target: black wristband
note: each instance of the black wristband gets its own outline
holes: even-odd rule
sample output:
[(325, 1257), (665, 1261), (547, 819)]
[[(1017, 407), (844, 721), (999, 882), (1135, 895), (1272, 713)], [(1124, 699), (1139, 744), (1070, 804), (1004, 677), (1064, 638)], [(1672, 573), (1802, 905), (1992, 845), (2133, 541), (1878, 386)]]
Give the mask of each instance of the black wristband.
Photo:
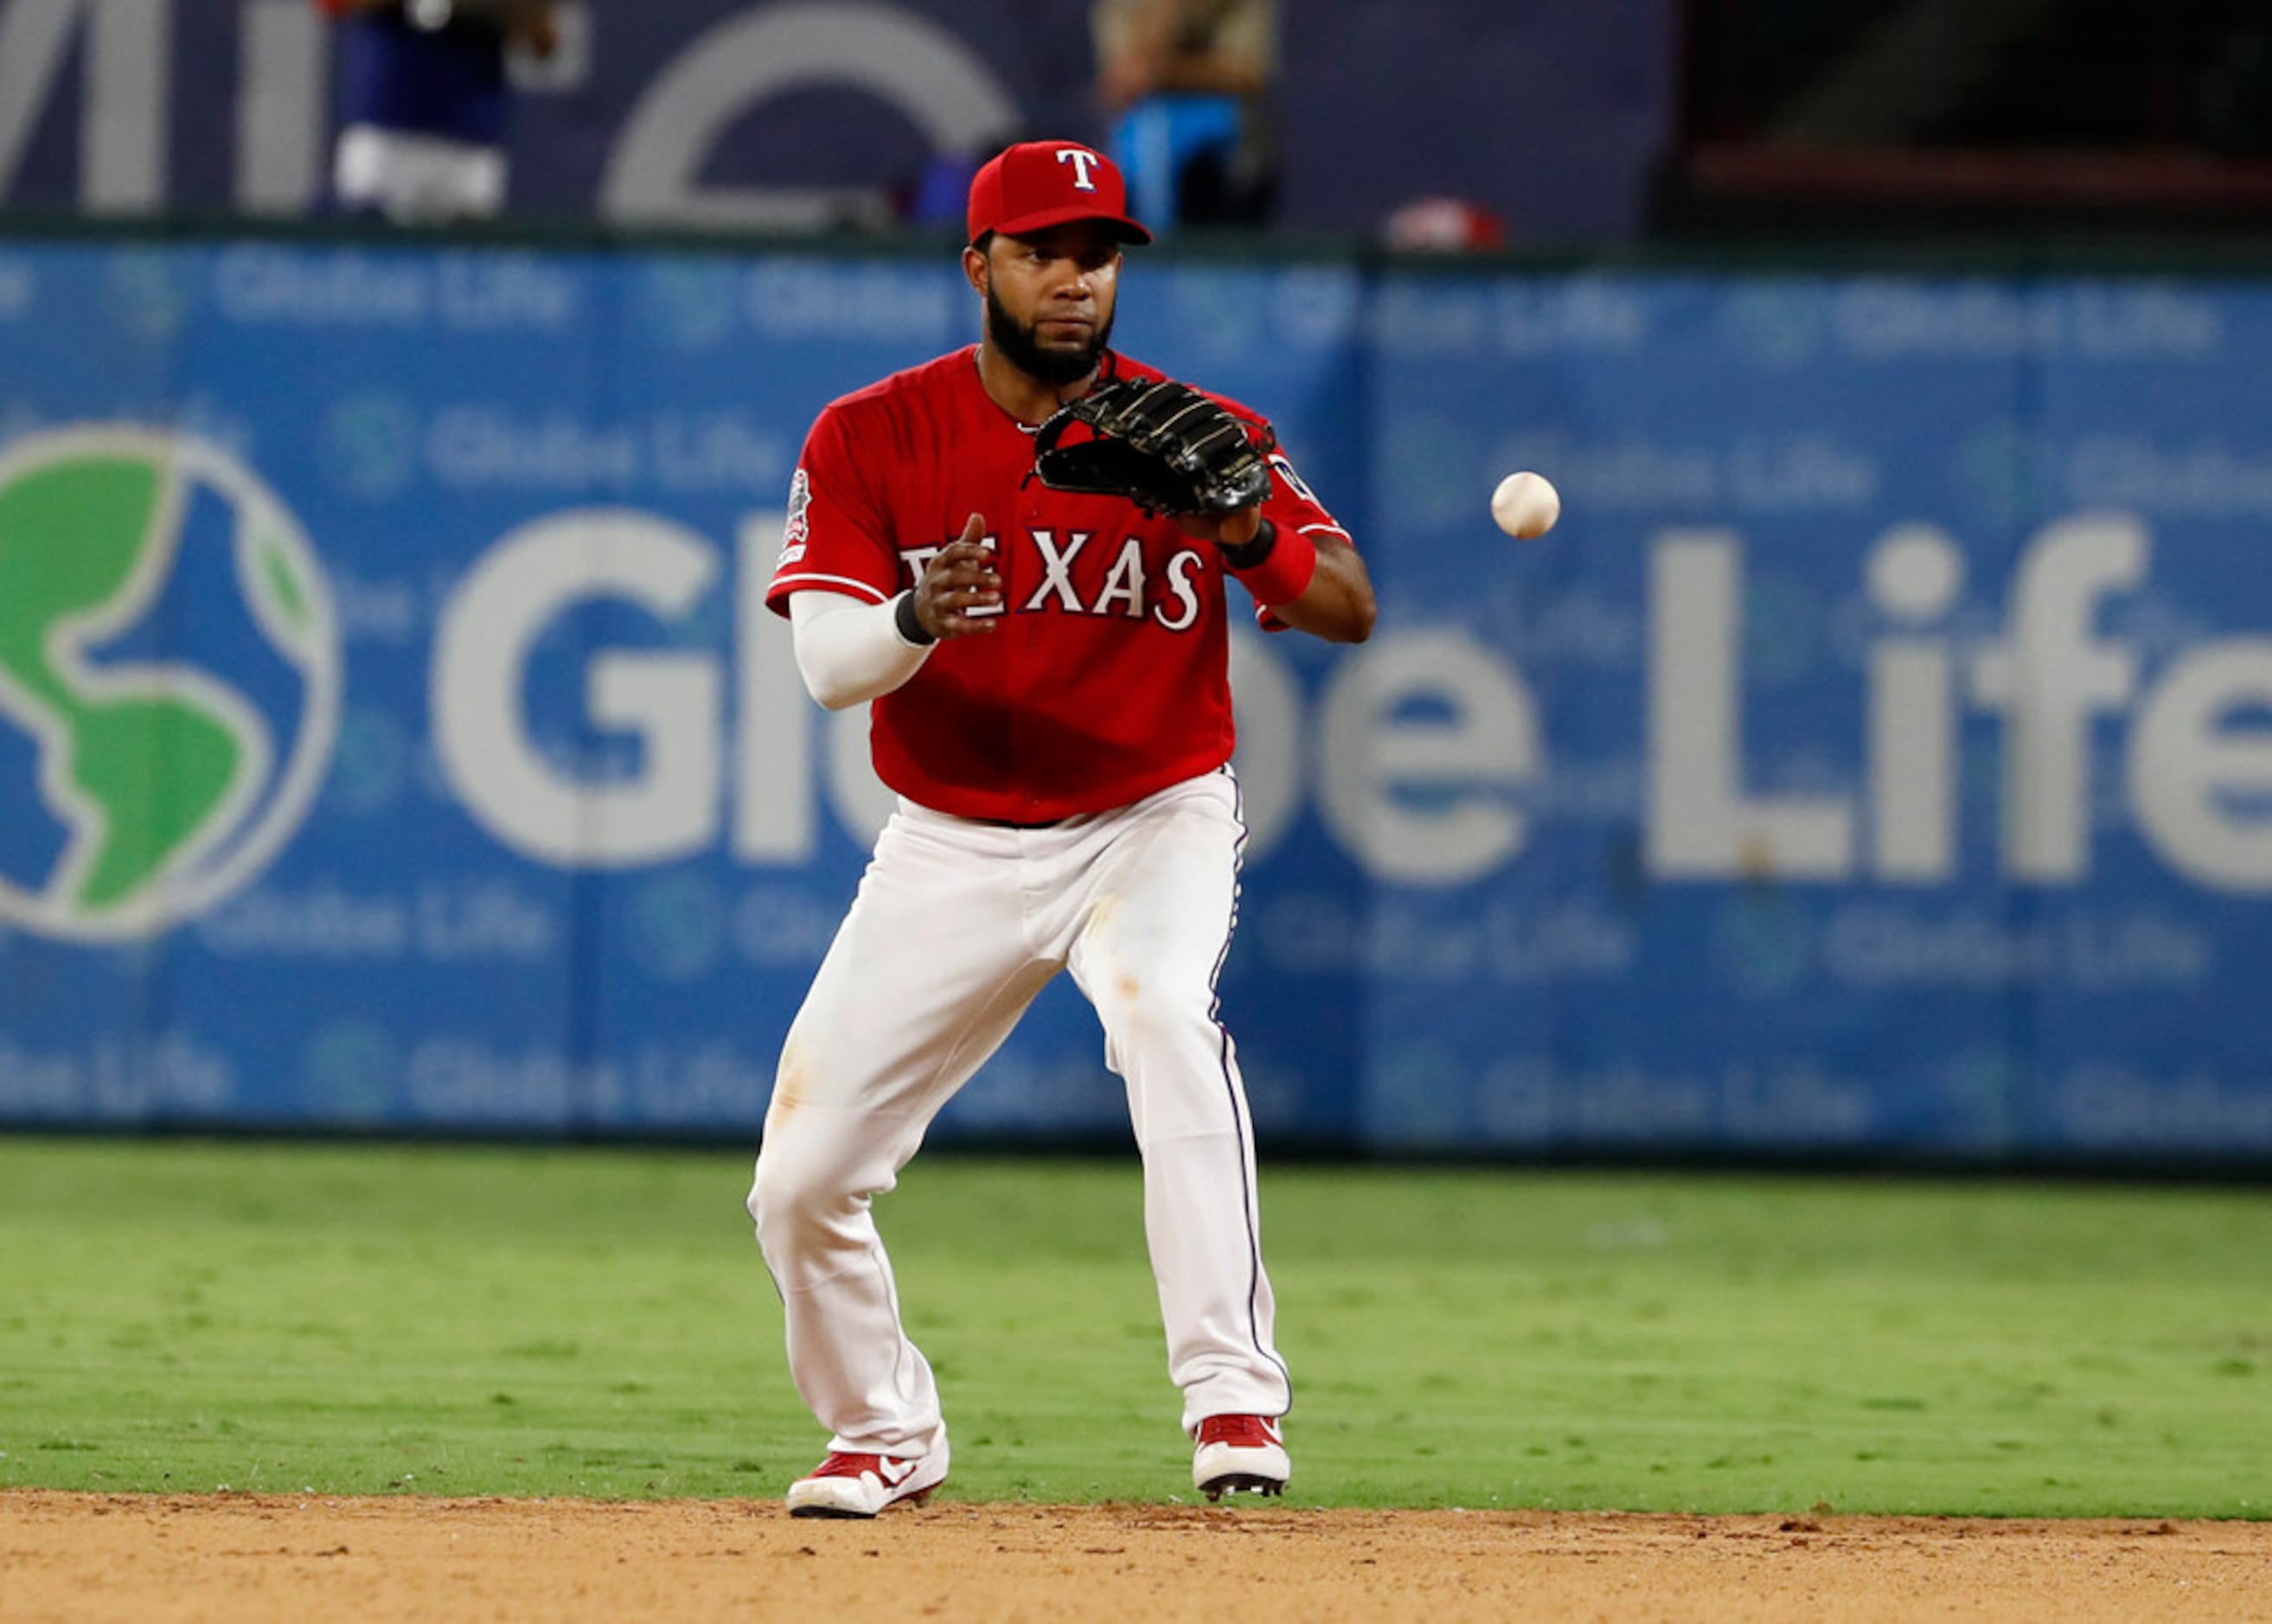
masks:
[(894, 612), (895, 628), (901, 639), (911, 645), (921, 646), (931, 644), (937, 641), (936, 637), (923, 625), (916, 612), (915, 593), (908, 590), (896, 599)]
[(1267, 561), (1277, 540), (1277, 526), (1267, 517), (1263, 517), (1255, 537), (1247, 543), (1237, 546), (1219, 546), (1219, 550), (1227, 567), (1234, 571), (1252, 570)]

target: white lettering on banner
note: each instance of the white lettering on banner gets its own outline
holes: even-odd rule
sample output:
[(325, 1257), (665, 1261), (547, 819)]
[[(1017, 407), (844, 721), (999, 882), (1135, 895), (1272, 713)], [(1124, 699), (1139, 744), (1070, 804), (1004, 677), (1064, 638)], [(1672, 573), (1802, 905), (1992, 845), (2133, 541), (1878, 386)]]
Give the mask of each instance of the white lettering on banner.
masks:
[[(1928, 882), (1950, 869), (1955, 847), (1957, 749), (1950, 660), (1939, 639), (1896, 634), (1883, 637), (1868, 652), (1871, 820), (1877, 872), (1888, 881)], [(1923, 629), (1949, 612), (1964, 582), (1964, 557), (1952, 539), (1928, 525), (1897, 527), (1881, 541), (1869, 562), (1870, 597), (1887, 616), (1905, 629)]]
[(1871, 361), (1938, 357), (1968, 361), (2067, 356), (2090, 361), (2215, 360), (2225, 348), (2224, 320), (2214, 299), (2189, 292), (2178, 284), (2084, 285), (2035, 292), (1986, 280), (1950, 285), (1903, 279), (1862, 279), (1840, 290), (1833, 299), (1832, 325), (1847, 354)]
[(428, 261), (348, 250), (327, 251), (250, 243), (222, 249), (214, 258), (213, 286), (216, 308), (226, 319), (244, 326), (416, 329), (434, 324), (451, 331), (559, 332), (582, 322), (582, 282), (574, 272), (551, 265), (534, 255), (443, 253)]
[(2141, 285), (2084, 285), (2056, 292), (2069, 316), (2076, 354), (2090, 360), (2214, 360), (2225, 353), (2225, 320), (2216, 300), (2174, 282)]
[(2077, 505), (2138, 510), (2170, 518), (2229, 518), (2272, 517), (2272, 456), (2244, 454), (2216, 443), (2197, 444), (2181, 451), (2168, 450), (2136, 435), (2097, 435), (2079, 441), (2065, 459), (2066, 491)]
[(1652, 337), (1649, 300), (1640, 286), (1580, 276), (1556, 282), (1510, 282), (1495, 288), (1460, 289), (1392, 281), (1383, 287), (1370, 323), (1371, 336), (1385, 353), (1401, 357), (1493, 352), (1511, 357), (1638, 354)]
[(27, 1049), (0, 1038), (0, 1099), (6, 1099), (11, 1116), (133, 1118), (158, 1109), (211, 1113), (226, 1108), (235, 1092), (237, 1069), (228, 1053), (201, 1042), (185, 1030), (171, 1026), (131, 1040), (109, 1034), (95, 1036), (86, 1051)]
[(790, 449), (779, 436), (763, 431), (751, 414), (737, 412), (716, 414), (664, 413), (649, 425), (657, 484), (673, 493), (774, 491), (790, 475)]
[(1738, 1141), (1778, 1144), (1859, 1144), (1870, 1139), (1875, 1128), (1874, 1108), (1882, 1091), (1868, 1081), (1801, 1059), (1785, 1062), (1733, 1066), (1723, 1074), (1721, 1091), (1722, 1127)]
[(1938, 355), (1982, 360), (2046, 351), (2054, 346), (2058, 314), (2053, 306), (1985, 280), (1951, 288), (1922, 286), (1909, 279), (1868, 279), (1841, 290), (1833, 300), (1833, 324), (1848, 354), (1868, 359)]
[(423, 635), (427, 625), (426, 613), (417, 586), (400, 579), (367, 579), (355, 575), (341, 562), (331, 562), (329, 567), (334, 603), (343, 639), (381, 644), (407, 644)]
[(1653, 1074), (1635, 1065), (1614, 1063), (1603, 1069), (1566, 1079), (1567, 1087), (1559, 1099), (1571, 1133), (1588, 1142), (1648, 1141), (1668, 1136), (1693, 1139), (1707, 1136), (1713, 1127), (1716, 1091), (1709, 1080), (1697, 1074)]
[[(2033, 883), (2079, 884), (2090, 872), (2091, 741), (2098, 717), (2129, 715), (2127, 782), (2142, 834), (2162, 860), (2201, 883), (2231, 890), (2272, 890), (2272, 824), (2261, 807), (2272, 782), (2272, 738), (2244, 720), (2272, 701), (2272, 638), (2238, 638), (2194, 644), (2141, 699), (2138, 653), (2097, 633), (2102, 604), (2143, 585), (2150, 543), (2141, 523), (2127, 514), (2096, 514), (2055, 523), (2030, 541), (2014, 578), (2003, 637), (1972, 649), (1961, 674), (1958, 652), (1917, 624), (1954, 598), (1954, 543), (1910, 525), (1881, 540), (1870, 589), (1880, 607), (1906, 624), (1868, 659), (1863, 806), (1836, 795), (1768, 797), (1751, 791), (1740, 731), (1742, 542), (1730, 533), (1671, 532), (1658, 537), (1653, 556), (1647, 846), (1652, 871), (1678, 879), (1772, 875), (1787, 880), (1838, 882), (1859, 876), (1921, 885), (1954, 877), (1957, 709), (1966, 699), (2001, 719), (2003, 738), (2001, 873)], [(1856, 840), (1856, 818), (1866, 809), (1873, 828), (1866, 851)]]
[(561, 946), (565, 933), (554, 909), (528, 897), (509, 881), (493, 878), (454, 886), (431, 883), (420, 886), (416, 900), (418, 942), (423, 958), (433, 963), (542, 963)]
[(1880, 501), (1885, 480), (1876, 454), (1824, 432), (1810, 431), (1786, 435), (1739, 436), (1730, 448), (1663, 443), (1644, 436), (1578, 441), (1554, 432), (1525, 432), (1503, 441), (1489, 459), (1493, 466), (1551, 468), (1566, 500), (1596, 511), (1790, 514), (1803, 511), (1842, 511), (1867, 508)]
[[(1851, 764), (1813, 757), (1762, 786), (1746, 752), (1744, 665), (1745, 542), (1736, 531), (1670, 530), (1655, 537), (1650, 563), (1644, 758), (1638, 765), (1548, 770), (1533, 691), (1507, 656), (1452, 628), (1391, 631), (1338, 657), (1312, 709), (1285, 655), (1243, 628), (1231, 639), (1250, 856), (1259, 859), (1294, 824), (1311, 782), (1327, 833), (1371, 875), (1426, 888), (1467, 885), (1519, 857), (1533, 816), (1604, 821), (1640, 805), (1647, 872), (1663, 879), (1937, 886), (1958, 877), (1963, 718), (1983, 711), (2001, 725), (1999, 874), (2033, 885), (2081, 885), (2092, 869), (2095, 807), (2122, 794), (2148, 848), (2196, 884), (2244, 893), (2272, 889), (2272, 637), (2167, 637), (2172, 618), (2131, 617), (2126, 639), (2100, 630), (2107, 605), (2146, 585), (2150, 539), (2134, 516), (2098, 512), (2057, 522), (2030, 539), (2013, 575), (2000, 627), (1964, 598), (1965, 558), (1955, 539), (1927, 525), (1894, 525), (1868, 555), (1861, 600), (1875, 629), (1842, 638), (1864, 686)], [(722, 656), (696, 648), (600, 653), (588, 672), (590, 719), (637, 738), (636, 766), (606, 779), (582, 780), (534, 741), (519, 701), (529, 649), (558, 616), (594, 599), (627, 598), (669, 625), (692, 614), (719, 573), (720, 554), (699, 536), (648, 514), (592, 509), (534, 523), (504, 540), (444, 600), (433, 678), (436, 734), (448, 785), (513, 850), (565, 867), (629, 867), (693, 854), (729, 831), (734, 857), (746, 864), (798, 865), (817, 851), (823, 807), (855, 841), (872, 840), (895, 804), (869, 763), (864, 706), (817, 719), (803, 692), (786, 624), (762, 607), (784, 519), (777, 510), (749, 516), (737, 544), (732, 718), (725, 715)], [(2131, 939), (2105, 959), (2072, 958), (2078, 979), (2096, 961), (2179, 972), (2191, 950)], [(2094, 783), (2094, 740), (2120, 726), (2125, 767), (2119, 782)], [(1573, 655), (1603, 658), (1627, 638), (1605, 625), (1569, 639)], [(1472, 963), (1522, 961), (1526, 951), (1487, 944), (1462, 950)], [(2141, 669), (2149, 634), (2167, 652), (2156, 674)], [(1075, 548), (1051, 540), (1068, 570)]]
[[(788, 626), (765, 606), (774, 556), (786, 529), (786, 515), (759, 513), (744, 518), (738, 539), (736, 616), (739, 658), (734, 781), (733, 854), (743, 862), (796, 864), (809, 860), (817, 846), (816, 789), (810, 736), (812, 706), (802, 682)], [(867, 719), (865, 704), (839, 713)]]
[(2100, 601), (2111, 592), (2135, 588), (2144, 577), (2148, 544), (2142, 525), (2130, 518), (2075, 519), (2044, 532), (2023, 555), (2013, 588), (2007, 644), (1978, 655), (1972, 672), (1974, 697), (2004, 716), (2005, 852), (2008, 874), (2026, 881), (2074, 881), (2087, 868), (2090, 717), (2119, 707), (2137, 682), (2135, 653), (2095, 643), (2092, 633)]
[(432, 290), (425, 264), (415, 260), (352, 251), (318, 254), (286, 248), (256, 244), (222, 249), (214, 260), (213, 286), (217, 309), (227, 320), (244, 325), (415, 328), (426, 324), (433, 306)]
[(86, 1103), (85, 1062), (78, 1052), (26, 1049), (0, 1034), (0, 1098), (7, 1100), (11, 1116), (41, 1117), (82, 1113)]
[(1304, 697), (1296, 674), (1259, 634), (1241, 629), (1229, 637), (1229, 667), (1237, 743), (1235, 759), (1241, 816), (1249, 831), (1244, 860), (1253, 861), (1282, 839), (1298, 812), (1303, 791), (1303, 762), (1308, 743), (1304, 732)]
[[(568, 868), (627, 868), (694, 853), (719, 837), (723, 682), (714, 658), (690, 651), (602, 654), (592, 665), (590, 709), (594, 720), (634, 733), (644, 747), (637, 776), (585, 782), (549, 759), (533, 737), (520, 700), (529, 650), (561, 614), (593, 599), (629, 598), (668, 622), (689, 615), (715, 577), (717, 554), (699, 537), (656, 517), (614, 510), (572, 510), (516, 530), (485, 555), (443, 601), (430, 687), (438, 758), (448, 783), (479, 822), (521, 854)], [(1488, 650), (1456, 632), (1381, 638), (1342, 661), (1313, 721), (1304, 716), (1298, 682), (1257, 633), (1234, 636), (1240, 714), (1250, 726), (1240, 759), (1252, 855), (1282, 835), (1297, 807), (1304, 740), (1314, 745), (1328, 827), (1369, 868), (1421, 884), (1462, 883), (1513, 858), (1524, 840), (1524, 820), (1510, 796), (1541, 768), (1536, 707), (1518, 672)], [(740, 536), (731, 846), (743, 862), (796, 864), (817, 849), (816, 803), (823, 793), (853, 838), (871, 841), (896, 804), (869, 760), (865, 706), (829, 717), (824, 752), (816, 761), (814, 727), (786, 624), (762, 606), (784, 518), (779, 512), (751, 516)]]
[[(1322, 750), (1321, 811), (1341, 841), (1373, 873), (1402, 882), (1439, 884), (1468, 879), (1500, 865), (1520, 849), (1526, 831), (1522, 815), (1509, 803), (1504, 791), (1537, 773), (1542, 764), (1536, 704), (1517, 671), (1462, 633), (1382, 642), (1340, 664), (1322, 701), (1319, 741)], [(1362, 740), (1361, 749), (1341, 748), (1343, 740)], [(1431, 712), (1424, 718), (1409, 712), (1423, 705)]]
[(586, 282), (578, 274), (534, 255), (445, 253), (435, 261), (439, 312), (445, 325), (465, 331), (562, 332), (579, 325), (584, 318), (581, 294)]
[(410, 1052), (404, 1070), (405, 1090), (412, 1114), (424, 1120), (491, 1120), (533, 1122), (565, 1118), (572, 1111), (594, 1108), (594, 1097), (602, 1095), (612, 1104), (620, 1085), (614, 1067), (605, 1060), (579, 1064), (557, 1051), (533, 1049), (509, 1054), (475, 1039), (436, 1036), (422, 1042)]
[[(1740, 1143), (1821, 1145), (1861, 1143), (1873, 1131), (1875, 1092), (1866, 1081), (1803, 1058), (1760, 1065), (1736, 1064), (1717, 1074), (1649, 1072), (1627, 1062), (1590, 1070), (1570, 1069), (1544, 1056), (1518, 1054), (1504, 1057), (1484, 1071), (1476, 1092), (1492, 1127), (1506, 1136), (1541, 1141), (1566, 1134), (1587, 1143), (1652, 1137), (1668, 1131), (1686, 1135), (1716, 1130)], [(1598, 1226), (1586, 1236), (1588, 1246), (1603, 1251), (1663, 1245), (1660, 1228), (1645, 1220), (1632, 1224)]]
[(450, 489), (534, 488), (573, 492), (628, 488), (639, 481), (644, 466), (638, 437), (629, 429), (592, 428), (557, 410), (532, 421), (505, 407), (464, 405), (445, 408), (430, 423), (425, 437), (426, 457), (437, 481)]
[(774, 492), (789, 475), (790, 452), (784, 439), (759, 428), (749, 413), (663, 412), (646, 422), (595, 426), (558, 410), (535, 417), (504, 406), (463, 403), (439, 410), (425, 432), (424, 455), (436, 481), (448, 489), (526, 489), (574, 494), (628, 489), (649, 482), (673, 495)]
[(2074, 1068), (2053, 1082), (2049, 1091), (2051, 1110), (2076, 1142), (2134, 1148), (2160, 1145), (2209, 1149), (2227, 1155), (2240, 1150), (2272, 1146), (2272, 1091), (2263, 1088), (2260, 1074), (2229, 1079), (2196, 1066), (2173, 1077), (2167, 1069), (2098, 1062)]
[(932, 275), (884, 264), (848, 264), (842, 262), (781, 258), (765, 261), (748, 273), (744, 302), (754, 331), (773, 336), (795, 339), (856, 338), (869, 343), (900, 338), (927, 342), (951, 331), (963, 313), (954, 289)]
[(246, 893), (198, 920), (194, 927), (201, 947), (225, 957), (265, 956), (324, 961), (392, 961), (406, 955), (411, 935), (407, 907), (393, 895), (356, 895), (327, 880), (293, 891), (265, 887)]
[(1778, 440), (1739, 439), (1730, 454), (1728, 480), (1732, 503), (1740, 510), (1764, 513), (1866, 506), (1878, 499), (1880, 481), (1875, 458), (1849, 451), (1825, 436), (1803, 435)]
[(1821, 929), (1821, 961), (1825, 973), (1842, 985), (1865, 988), (1947, 988), (1977, 992), (2041, 985), (2050, 980), (2095, 991), (2188, 989), (2207, 981), (2216, 969), (2215, 938), (2208, 932), (2152, 911), (2126, 914), (2080, 913), (2040, 925), (2019, 925), (2000, 913), (1969, 909), (1935, 919), (1921, 919), (1909, 910), (1875, 903), (1856, 903), (1835, 911)]
[(646, 760), (638, 778), (617, 783), (574, 778), (535, 748), (520, 703), (531, 648), (562, 613), (595, 599), (625, 599), (667, 622), (686, 615), (715, 580), (717, 553), (696, 533), (652, 514), (592, 509), (538, 520), (511, 533), (477, 562), (448, 603), (437, 632), (431, 697), (435, 740), (445, 768), (472, 815), (522, 855), (566, 867), (623, 868), (691, 855), (714, 842), (721, 826), (717, 736), (721, 717), (721, 681), (714, 661), (690, 652), (611, 651), (594, 654), (587, 670), (587, 708), (593, 723), (635, 734)]
[(727, 1043), (713, 1042), (687, 1051), (652, 1044), (638, 1049), (629, 1071), (626, 1106), (633, 1121), (661, 1122), (710, 1120), (746, 1121), (761, 1111), (771, 1093), (774, 1069), (771, 1060), (746, 1056)]
[(1551, 354), (1628, 354), (1639, 353), (1653, 335), (1649, 301), (1638, 286), (1578, 274), (1546, 285), (1511, 279), (1496, 289), (1496, 332), (1501, 352), (1513, 357)]
[(93, 1047), (89, 1076), (92, 1102), (99, 1115), (133, 1117), (155, 1110), (215, 1111), (228, 1105), (235, 1087), (236, 1067), (227, 1052), (202, 1044), (181, 1028), (168, 1028), (132, 1041), (107, 1037), (97, 1039)]
[(1718, 460), (1711, 451), (1688, 447), (1663, 447), (1645, 439), (1631, 438), (1571, 449), (1573, 454), (1566, 462), (1528, 453), (1511, 466), (1552, 467), (1573, 500), (1607, 502), (1616, 510), (1641, 511), (1683, 506), (1702, 510), (1716, 508), (1724, 503), (1724, 482)]
[(1606, 912), (1592, 898), (1517, 905), (1498, 901), (1450, 920), (1391, 899), (1361, 905), (1340, 893), (1297, 892), (1274, 898), (1259, 910), (1253, 928), (1259, 952), (1273, 969), (1291, 973), (1364, 975), (1408, 982), (1467, 980), (1480, 976), (1507, 985), (1622, 978), (1632, 971), (1640, 946), (1632, 922)]
[(1647, 835), (1652, 869), (1667, 875), (1823, 877), (1845, 874), (1850, 861), (1850, 815), (1823, 798), (1747, 799), (1744, 786), (1740, 681), (1740, 542), (1728, 533), (1673, 532), (1659, 539), (1652, 555), (1651, 600), (1658, 614), (1649, 673), (1648, 754), (1652, 764)]
[(553, 956), (564, 935), (555, 909), (508, 880), (490, 878), (458, 883), (428, 881), (410, 894), (355, 894), (327, 880), (295, 890), (268, 887), (246, 893), (194, 925), (201, 946), (222, 957), (391, 964), (415, 956), (431, 963), (497, 962), (539, 963)]
[(2203, 884), (2220, 889), (2272, 889), (2272, 818), (2243, 819), (2230, 815), (2228, 806), (2262, 805), (2272, 788), (2272, 736), (2261, 726), (2245, 732), (2223, 726), (2235, 711), (2262, 715), (2272, 704), (2272, 639), (2206, 644), (2179, 659), (2149, 700), (2141, 718), (2129, 764), (2129, 792), (2142, 824), (2171, 865)]

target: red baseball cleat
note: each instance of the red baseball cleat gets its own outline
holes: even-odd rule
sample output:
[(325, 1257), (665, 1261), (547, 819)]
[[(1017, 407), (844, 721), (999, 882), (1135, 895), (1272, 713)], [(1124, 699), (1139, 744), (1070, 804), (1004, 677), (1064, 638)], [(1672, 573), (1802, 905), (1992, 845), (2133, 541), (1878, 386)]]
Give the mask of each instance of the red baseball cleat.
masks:
[(912, 1459), (875, 1454), (833, 1452), (813, 1472), (790, 1485), (785, 1500), (792, 1516), (848, 1518), (872, 1518), (892, 1504), (921, 1504), (947, 1475), (947, 1454), (943, 1448)]
[(1193, 1466), (1193, 1484), (1214, 1502), (1228, 1493), (1250, 1492), (1263, 1495), (1282, 1494), (1290, 1476), (1290, 1463), (1274, 1418), (1239, 1414), (1209, 1417), (1200, 1424)]

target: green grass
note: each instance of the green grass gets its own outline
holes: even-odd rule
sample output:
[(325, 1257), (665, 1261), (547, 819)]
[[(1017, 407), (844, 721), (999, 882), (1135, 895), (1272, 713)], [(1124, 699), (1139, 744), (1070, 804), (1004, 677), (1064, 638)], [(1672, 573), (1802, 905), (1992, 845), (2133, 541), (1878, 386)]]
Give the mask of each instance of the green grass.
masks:
[[(1264, 1173), (1266, 1236), (1297, 1390), (1296, 1504), (1509, 1507), (2266, 1517), (2272, 1499), (2272, 1192), (2211, 1189), (1617, 1174), (1280, 1168)], [(782, 1367), (780, 1311), (740, 1211), (748, 1159), (736, 1154), (0, 1139), (0, 1485), (126, 1490), (774, 1497), (822, 1445)], [(958, 1447), (951, 1498), (1048, 1501), (1191, 1498), (1142, 1238), (1134, 1165), (969, 1161), (930, 1156), (879, 1206), (912, 1326), (937, 1364)]]

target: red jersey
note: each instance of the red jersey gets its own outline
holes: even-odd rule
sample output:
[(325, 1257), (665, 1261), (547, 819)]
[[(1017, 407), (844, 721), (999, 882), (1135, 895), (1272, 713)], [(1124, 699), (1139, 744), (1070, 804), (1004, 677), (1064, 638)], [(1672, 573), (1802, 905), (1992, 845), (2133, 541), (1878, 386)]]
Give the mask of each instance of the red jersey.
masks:
[[(895, 375), (827, 406), (809, 434), (793, 481), (785, 543), (766, 599), (777, 614), (796, 591), (824, 589), (883, 604), (913, 586), (931, 556), (960, 535), (971, 513), (983, 515), (1003, 585), (1002, 623), (994, 633), (944, 640), (903, 686), (871, 702), (871, 744), (877, 773), (888, 786), (926, 808), (968, 818), (1031, 823), (1118, 807), (1227, 762), (1234, 747), (1223, 568), (1216, 548), (1118, 497), (1056, 492), (1034, 475), (1034, 433), (985, 393), (973, 346)], [(1282, 530), (1347, 535), (1276, 453), (1264, 513)], [(1156, 370), (1113, 356), (1114, 376), (1158, 377)], [(1226, 399), (1225, 407), (1258, 426), (1258, 415)]]

